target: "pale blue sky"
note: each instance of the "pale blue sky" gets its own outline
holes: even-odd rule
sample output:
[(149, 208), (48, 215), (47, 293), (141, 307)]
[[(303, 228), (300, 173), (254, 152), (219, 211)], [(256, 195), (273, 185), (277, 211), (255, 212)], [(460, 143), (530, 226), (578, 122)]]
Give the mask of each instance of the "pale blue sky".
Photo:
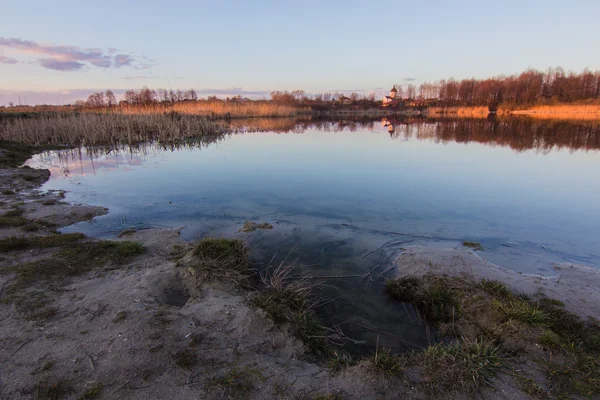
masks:
[[(286, 2), (282, 1), (114, 1), (31, 0), (26, 3), (6, 0), (0, 0), (0, 105), (14, 100), (17, 93), (32, 99), (46, 98), (64, 101), (70, 96), (80, 96), (91, 89), (152, 87), (195, 88), (201, 91), (233, 94), (246, 91), (255, 96), (276, 89), (292, 90), (298, 88), (311, 92), (343, 90), (372, 91), (414, 78), (416, 83), (445, 78), (483, 77), (516, 73), (530, 67), (542, 69), (561, 64), (566, 70), (600, 69), (600, 1), (508, 0), (502, 2), (461, 0), (452, 2), (383, 0), (376, 2), (347, 0)], [(77, 46), (84, 55), (69, 53), (68, 60), (58, 46)], [(115, 55), (125, 57), (121, 67), (116, 69)], [(100, 49), (92, 57), (86, 49)], [(51, 91), (49, 95), (39, 97), (39, 91)], [(61, 96), (56, 90), (70, 91)]]

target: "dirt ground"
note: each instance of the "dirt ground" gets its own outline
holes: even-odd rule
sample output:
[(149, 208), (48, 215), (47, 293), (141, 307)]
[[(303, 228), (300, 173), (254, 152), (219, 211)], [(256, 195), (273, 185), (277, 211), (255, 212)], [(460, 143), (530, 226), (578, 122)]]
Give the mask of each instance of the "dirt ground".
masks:
[[(499, 399), (531, 398), (518, 390), (508, 375), (501, 375), (481, 393), (468, 395), (442, 393), (428, 396), (418, 385), (419, 375), (412, 369), (396, 378), (375, 370), (367, 359), (336, 371), (323, 362), (315, 361), (288, 329), (276, 326), (263, 311), (249, 304), (250, 293), (225, 282), (198, 283), (191, 271), (176, 262), (191, 249), (175, 229), (153, 229), (130, 233), (114, 240), (140, 242), (147, 250), (118, 264), (110, 263), (78, 275), (22, 287), (10, 297), (9, 289), (19, 278), (14, 271), (17, 266), (55, 257), (51, 248), (37, 248), (5, 251), (0, 259), (0, 399), (92, 399), (410, 399), (439, 398), (445, 397)], [(546, 290), (583, 316), (599, 316), (598, 271), (579, 266), (556, 265), (557, 277), (550, 279), (516, 274), (492, 265), (468, 251), (409, 248), (397, 261), (399, 275), (442, 274), (467, 274), (501, 280), (518, 291)], [(106, 212), (103, 208), (63, 203), (61, 192), (41, 193), (38, 187), (49, 178), (48, 171), (8, 168), (0, 170), (0, 214), (20, 210), (16, 222), (0, 227), (0, 240), (11, 237), (34, 237), (51, 235), (56, 228), (91, 219)], [(45, 302), (34, 306), (51, 312), (23, 312), (23, 305), (40, 296)]]

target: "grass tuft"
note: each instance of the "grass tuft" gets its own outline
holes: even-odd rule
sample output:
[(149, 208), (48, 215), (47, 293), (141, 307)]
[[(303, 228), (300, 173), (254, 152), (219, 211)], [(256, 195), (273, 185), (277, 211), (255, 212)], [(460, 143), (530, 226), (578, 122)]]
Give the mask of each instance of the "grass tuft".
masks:
[(426, 389), (434, 393), (442, 393), (446, 391), (457, 392), (463, 390), (471, 392), (483, 385), (489, 384), (489, 379), (495, 376), (502, 365), (502, 360), (500, 356), (500, 347), (483, 339), (471, 341), (464, 341), (447, 344), (438, 344), (427, 349), (418, 357), (422, 366), (423, 382)]
[(80, 397), (77, 399), (82, 400), (91, 400), (97, 398), (100, 394), (104, 386), (101, 382), (98, 382), (93, 385), (84, 391)]
[(333, 354), (333, 348), (335, 344), (332, 339), (332, 335), (330, 331), (322, 322), (314, 310), (315, 302), (311, 302), (310, 295), (311, 289), (315, 286), (306, 279), (298, 279), (291, 276), (293, 267), (280, 265), (272, 271), (268, 269), (260, 274), (265, 288), (253, 296), (251, 300), (254, 305), (264, 310), (269, 318), (277, 325), (289, 324), (294, 335), (300, 339), (312, 353), (318, 356), (327, 356)]
[(192, 266), (196, 273), (199, 273), (204, 280), (211, 280), (220, 279), (223, 281), (234, 283), (239, 286), (247, 286), (249, 278), (252, 272), (250, 268), (249, 253), (245, 243), (241, 240), (237, 239), (216, 238), (206, 237), (196, 244), (193, 251), (194, 259)]
[(535, 325), (545, 325), (550, 321), (550, 316), (545, 312), (541, 310), (536, 306), (533, 306), (527, 302), (519, 299), (515, 299), (507, 302), (502, 302), (495, 300), (492, 303), (494, 309), (503, 320), (514, 320), (525, 323)]
[(86, 235), (79, 233), (72, 233), (68, 234), (58, 234), (46, 236), (28, 237), (10, 237), (0, 240), (0, 251), (9, 252), (7, 251), (23, 250), (39, 248), (44, 248), (64, 246), (85, 239)]
[(511, 293), (506, 285), (498, 281), (494, 280), (482, 279), (479, 284), (480, 288), (492, 296), (504, 299), (507, 299), (511, 297)]
[(463, 244), (464, 247), (472, 248), (473, 250), (478, 251), (483, 251), (484, 249), (482, 245), (480, 243), (472, 241), (464, 241)]
[(377, 350), (375, 354), (371, 359), (371, 364), (375, 369), (380, 371), (390, 376), (399, 376), (402, 372), (402, 365), (399, 357), (391, 354), (389, 349), (384, 349), (381, 351)]
[(458, 317), (460, 312), (459, 305), (456, 295), (450, 287), (445, 279), (430, 279), (422, 281), (414, 277), (408, 277), (386, 282), (385, 292), (396, 301), (413, 303), (423, 315), (428, 322), (436, 324), (453, 322)]
[(184, 349), (177, 352), (173, 354), (173, 358), (176, 365), (183, 369), (190, 369), (198, 363), (198, 358), (195, 349), (188, 347)]

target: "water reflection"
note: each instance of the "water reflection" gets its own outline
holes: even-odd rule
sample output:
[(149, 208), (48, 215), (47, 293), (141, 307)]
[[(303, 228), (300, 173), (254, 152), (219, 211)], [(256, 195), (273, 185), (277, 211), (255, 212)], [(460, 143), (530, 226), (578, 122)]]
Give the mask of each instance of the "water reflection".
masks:
[(294, 119), (290, 118), (262, 118), (232, 121), (229, 126), (235, 131), (253, 132), (302, 133), (308, 130), (317, 130), (325, 132), (354, 132), (360, 130), (373, 131), (379, 125), (386, 129), (392, 139), (408, 140), (414, 138), (420, 140), (431, 140), (442, 143), (453, 142), (466, 143), (475, 142), (493, 146), (505, 146), (518, 151), (534, 149), (544, 151), (554, 148), (566, 148), (572, 150), (600, 150), (600, 121), (565, 121), (537, 120), (525, 117), (498, 118), (491, 116), (487, 119), (463, 119), (386, 118), (378, 119), (348, 117), (336, 120), (317, 118)]
[[(454, 143), (479, 143), (488, 146), (508, 147), (518, 152), (534, 150), (546, 153), (554, 149), (585, 150), (600, 150), (600, 123), (589, 122), (542, 121), (526, 118), (453, 119), (435, 120), (416, 118), (396, 119), (392, 118), (374, 119), (339, 119), (335, 120), (306, 118), (302, 119), (288, 118), (256, 118), (248, 120), (233, 120), (229, 124), (233, 134), (259, 132), (269, 132), (302, 134), (309, 130), (325, 132), (348, 132), (386, 130), (392, 140), (406, 141), (411, 140), (430, 141), (443, 144)], [(131, 167), (142, 164), (148, 155), (163, 151), (177, 151), (204, 148), (212, 144), (217, 144), (227, 138), (206, 137), (191, 141), (172, 143), (144, 143), (133, 146), (124, 145), (107, 147), (80, 148), (58, 153), (59, 162), (50, 167), (53, 173), (66, 176), (75, 174), (80, 175), (95, 173), (97, 169), (128, 171)]]
[[(174, 144), (148, 143), (133, 147), (87, 148), (36, 155), (29, 165), (52, 169), (52, 178), (44, 188), (68, 190), (67, 200), (108, 207), (110, 214), (64, 229), (108, 238), (129, 227), (183, 227), (182, 237), (191, 240), (204, 236), (236, 236), (245, 221), (270, 222), (275, 229), (251, 234), (255, 260), (259, 266), (287, 255), (298, 262), (299, 274), (362, 276), (379, 264), (381, 268), (368, 278), (328, 280), (331, 290), (325, 289), (327, 297), (342, 297), (324, 310), (324, 318), (358, 340), (367, 340), (366, 354), (378, 336), (363, 326), (376, 327), (421, 346), (428, 341), (424, 331), (410, 310), (387, 303), (380, 294), (389, 264), (405, 245), (456, 247), (466, 238), (484, 244), (483, 258), (518, 271), (552, 274), (552, 262), (573, 262), (600, 267), (597, 228), (600, 224), (600, 189), (596, 183), (600, 160), (592, 150), (600, 149), (598, 125), (587, 123), (555, 123), (521, 119), (499, 120), (373, 120), (345, 118), (334, 121), (320, 120), (257, 119), (231, 122), (232, 134), (222, 140), (187, 142)], [(379, 343), (399, 351), (410, 349), (405, 343), (395, 343), (391, 336)]]

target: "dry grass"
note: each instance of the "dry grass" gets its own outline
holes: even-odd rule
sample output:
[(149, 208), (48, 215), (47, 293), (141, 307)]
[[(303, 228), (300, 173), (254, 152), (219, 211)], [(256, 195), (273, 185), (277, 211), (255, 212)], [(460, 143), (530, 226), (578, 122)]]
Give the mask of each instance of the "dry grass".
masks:
[[(546, 105), (532, 106), (522, 109), (501, 108), (497, 110), (497, 115), (526, 115), (537, 119), (560, 120), (587, 121), (595, 121), (600, 120), (600, 105), (559, 105)], [(486, 118), (489, 113), (488, 107), (482, 106), (462, 107), (431, 107), (425, 110), (425, 115), (429, 117), (448, 117), (471, 118)]]
[(520, 115), (526, 115), (534, 118), (543, 119), (588, 120), (600, 120), (600, 105), (549, 105), (545, 106), (536, 106), (530, 107), (524, 110), (515, 110), (510, 112), (511, 114)]
[(309, 109), (305, 110), (301, 108), (293, 106), (277, 104), (265, 101), (239, 102), (209, 101), (198, 101), (194, 102), (183, 102), (166, 105), (157, 105), (142, 107), (138, 107), (132, 106), (119, 108), (122, 113), (130, 115), (147, 115), (160, 114), (172, 112), (188, 115), (197, 115), (215, 118), (240, 118), (263, 117), (292, 117), (297, 115), (303, 111), (310, 111)]
[(0, 140), (12, 141), (34, 145), (49, 144), (90, 145), (133, 144), (150, 141), (171, 142), (181, 141), (207, 135), (220, 135), (224, 133), (224, 128), (202, 117), (194, 116), (185, 116), (174, 113), (170, 114), (135, 114), (113, 113), (100, 114), (84, 113), (80, 114), (72, 113), (59, 113), (55, 114), (41, 114), (33, 118), (18, 118), (5, 121), (0, 124)]
[[(594, 397), (600, 395), (600, 326), (594, 319), (584, 320), (566, 310), (562, 302), (539, 295), (532, 299), (513, 293), (499, 281), (473, 281), (468, 279), (432, 276), (407, 277), (387, 282), (386, 293), (396, 301), (413, 303), (429, 323), (436, 325), (439, 329), (440, 334), (453, 336), (455, 341), (450, 344), (437, 344), (420, 353), (414, 353), (409, 361), (420, 370), (424, 387), (435, 394), (441, 391), (473, 391), (488, 381), (502, 365), (518, 370), (536, 365), (537, 371), (546, 378), (546, 390), (521, 379), (520, 385), (527, 384), (523, 390), (550, 398), (563, 398)], [(453, 308), (461, 311), (452, 313), (452, 319), (448, 318)]]
[(271, 320), (277, 325), (289, 325), (294, 335), (301, 340), (314, 355), (321, 356), (332, 356), (333, 348), (338, 345), (334, 332), (324, 325), (314, 310), (319, 304), (319, 299), (311, 297), (311, 292), (316, 285), (310, 282), (310, 277), (300, 278), (292, 276), (293, 267), (280, 265), (275, 269), (268, 268), (260, 274), (264, 288), (252, 297), (253, 304), (263, 309)]

